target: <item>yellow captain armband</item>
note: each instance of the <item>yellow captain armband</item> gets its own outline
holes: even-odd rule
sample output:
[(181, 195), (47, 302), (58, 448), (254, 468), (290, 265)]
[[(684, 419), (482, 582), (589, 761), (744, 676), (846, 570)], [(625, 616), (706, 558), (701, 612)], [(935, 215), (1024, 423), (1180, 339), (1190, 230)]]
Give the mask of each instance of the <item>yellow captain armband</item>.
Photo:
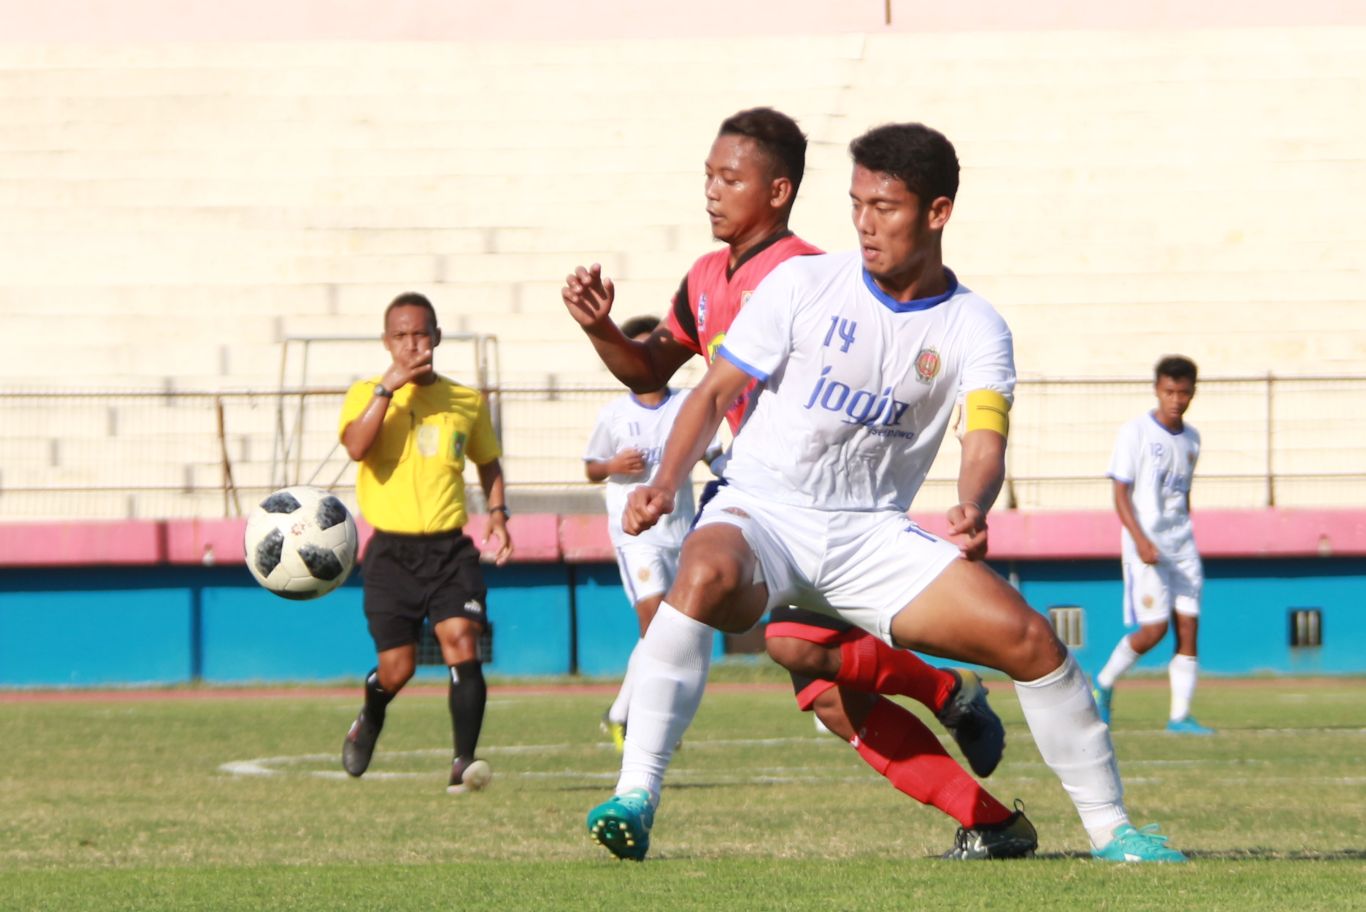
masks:
[(989, 430), (997, 432), (1004, 437), (1008, 437), (1010, 404), (1003, 394), (995, 391), (982, 389), (967, 393), (964, 407), (966, 432), (977, 430)]

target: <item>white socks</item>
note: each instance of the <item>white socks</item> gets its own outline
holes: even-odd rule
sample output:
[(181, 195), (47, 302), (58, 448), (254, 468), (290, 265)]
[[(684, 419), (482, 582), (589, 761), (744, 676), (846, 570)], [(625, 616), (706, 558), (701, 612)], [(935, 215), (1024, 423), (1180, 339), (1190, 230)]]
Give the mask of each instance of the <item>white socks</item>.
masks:
[(645, 788), (657, 805), (664, 775), (675, 747), (695, 715), (700, 704), (709, 668), (712, 648), (712, 627), (689, 618), (664, 601), (644, 636), (633, 651), (631, 675), (632, 685), (626, 741), (616, 795), (635, 788)]
[(636, 657), (640, 650), (641, 640), (638, 640), (630, 655), (627, 668), (617, 695), (614, 701), (609, 708), (607, 715), (609, 721), (619, 724), (626, 724), (628, 717), (628, 709), (632, 691), (636, 664)]
[(1105, 688), (1112, 688), (1118, 678), (1130, 669), (1140, 658), (1140, 654), (1133, 650), (1129, 643), (1128, 635), (1124, 635), (1119, 641), (1105, 665), (1096, 677), (1095, 682), (1098, 687)]
[(1098, 848), (1110, 843), (1114, 828), (1129, 821), (1123, 802), (1123, 791), (1108, 728), (1100, 719), (1086, 679), (1070, 653), (1063, 665), (1043, 678), (1027, 682), (1015, 681), (1016, 693), (1028, 724), (1043, 759), (1058, 777), (1076, 807), (1093, 845)]
[(1192, 701), (1198, 678), (1198, 659), (1194, 656), (1175, 654), (1170, 662), (1168, 668), (1171, 696), (1170, 719), (1174, 721), (1183, 719), (1189, 715)]

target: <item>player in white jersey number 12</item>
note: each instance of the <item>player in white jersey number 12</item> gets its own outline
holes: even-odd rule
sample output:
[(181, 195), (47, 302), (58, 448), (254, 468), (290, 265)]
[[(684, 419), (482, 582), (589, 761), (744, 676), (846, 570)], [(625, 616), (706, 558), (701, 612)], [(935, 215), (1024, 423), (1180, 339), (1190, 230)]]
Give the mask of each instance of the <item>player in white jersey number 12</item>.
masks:
[[(688, 727), (701, 699), (710, 630), (747, 631), (774, 605), (794, 605), (841, 617), (893, 645), (999, 669), (1010, 676), (1039, 751), (1072, 797), (1098, 858), (1119, 861), (1183, 861), (1152, 828), (1136, 829), (1129, 822), (1108, 729), (1099, 717), (1085, 677), (1047, 622), (981, 560), (987, 551), (986, 516), (1004, 480), (1007, 415), (1015, 380), (1009, 328), (989, 304), (968, 289), (943, 265), (942, 234), (953, 210), (959, 172), (955, 151), (944, 135), (918, 124), (893, 124), (873, 130), (852, 142), (853, 172), (850, 194), (859, 252), (789, 259), (770, 274), (737, 317), (708, 373), (680, 411), (653, 482), (631, 493), (622, 523), (627, 532), (644, 531), (672, 509), (677, 486), (701, 454), (731, 403), (754, 377), (763, 383), (751, 416), (735, 438), (724, 487), (704, 509), (683, 548), (678, 575), (641, 644), (632, 714), (634, 729), (616, 795), (589, 815), (639, 843), (648, 840), (671, 747)], [(906, 517), (961, 396), (967, 409), (956, 505), (947, 512), (952, 542), (924, 532)]]

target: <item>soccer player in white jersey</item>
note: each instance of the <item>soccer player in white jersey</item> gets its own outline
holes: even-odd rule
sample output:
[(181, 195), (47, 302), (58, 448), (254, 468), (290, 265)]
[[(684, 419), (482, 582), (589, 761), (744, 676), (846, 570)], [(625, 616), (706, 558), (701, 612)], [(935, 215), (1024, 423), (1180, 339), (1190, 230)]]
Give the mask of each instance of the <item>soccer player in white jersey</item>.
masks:
[[(631, 601), (643, 636), (675, 574), (682, 542), (693, 521), (695, 511), (692, 485), (688, 479), (678, 488), (675, 512), (639, 536), (629, 536), (621, 528), (621, 515), (631, 490), (650, 480), (659, 463), (667, 436), (687, 393), (665, 386), (655, 391), (621, 396), (604, 406), (589, 437), (584, 458), (586, 478), (593, 482), (603, 482), (609, 530), (624, 590)], [(603, 717), (603, 731), (611, 737), (619, 753), (623, 750), (632, 682), (630, 663), (616, 698)], [(627, 338), (643, 342), (658, 327), (659, 319), (645, 315), (625, 321), (620, 329)], [(720, 443), (714, 440), (706, 456), (709, 460), (720, 454)]]
[(1116, 680), (1165, 637), (1171, 619), (1175, 617), (1176, 651), (1168, 666), (1171, 698), (1167, 732), (1208, 736), (1214, 732), (1191, 717), (1190, 709), (1198, 678), (1197, 640), (1203, 570), (1193, 533), (1189, 510), (1192, 476), (1200, 451), (1200, 434), (1183, 419), (1195, 393), (1197, 367), (1190, 359), (1180, 356), (1166, 356), (1156, 365), (1154, 386), (1158, 407), (1122, 426), (1107, 473), (1113, 482), (1114, 505), (1122, 525), (1122, 555), (1125, 625), (1139, 629), (1121, 638), (1095, 680), (1095, 698), (1103, 720), (1110, 723), (1112, 695)]
[[(861, 249), (856, 253), (794, 258), (775, 268), (737, 317), (710, 369), (679, 414), (654, 481), (631, 492), (623, 522), (628, 533), (645, 530), (673, 509), (674, 492), (735, 397), (754, 377), (764, 381), (752, 414), (735, 439), (725, 473), (728, 483), (704, 509), (684, 545), (678, 574), (639, 648), (629, 738), (615, 796), (588, 813), (589, 834), (625, 858), (644, 857), (671, 749), (697, 710), (706, 676), (711, 630), (746, 631), (773, 605), (796, 605), (841, 617), (896, 646), (992, 667), (1009, 674), (1040, 753), (1073, 799), (1097, 857), (1114, 861), (1183, 861), (1151, 827), (1137, 829), (1129, 823), (1108, 728), (1100, 719), (1086, 679), (1046, 619), (985, 564), (988, 513), (1003, 483), (1007, 417), (1015, 380), (1010, 332), (1001, 317), (943, 265), (942, 233), (952, 213), (960, 169), (948, 139), (920, 124), (890, 124), (853, 141), (852, 214)], [(967, 408), (956, 503), (948, 512), (949, 540), (924, 532), (905, 515), (937, 451), (960, 393)]]

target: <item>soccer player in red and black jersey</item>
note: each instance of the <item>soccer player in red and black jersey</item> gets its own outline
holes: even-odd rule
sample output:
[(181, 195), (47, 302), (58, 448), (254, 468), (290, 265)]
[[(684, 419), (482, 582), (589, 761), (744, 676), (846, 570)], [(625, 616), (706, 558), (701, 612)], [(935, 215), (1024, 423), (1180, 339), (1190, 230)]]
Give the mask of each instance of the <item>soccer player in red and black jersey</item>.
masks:
[[(961, 858), (1011, 857), (1032, 850), (1033, 829), (973, 781), (916, 716), (880, 694), (906, 695), (926, 705), (951, 732), (977, 775), (988, 776), (999, 762), (1004, 746), (1004, 728), (989, 706), (979, 677), (969, 670), (941, 670), (846, 623), (814, 612), (786, 607), (772, 612), (766, 632), (768, 655), (790, 671), (800, 708), (810, 711), (831, 731), (852, 744), (863, 758), (898, 789), (953, 816), (963, 826), (951, 856)], [(568, 276), (561, 294), (568, 311), (588, 336), (606, 367), (634, 392), (659, 389), (695, 354), (710, 362), (737, 313), (767, 274), (790, 257), (822, 253), (790, 231), (787, 224), (804, 171), (806, 139), (792, 118), (766, 107), (738, 112), (723, 122), (705, 163), (705, 206), (714, 237), (727, 245), (696, 260), (680, 284), (666, 321), (643, 343), (626, 338), (610, 317), (616, 290), (597, 265), (578, 268)], [(733, 432), (742, 424), (754, 389), (751, 385), (726, 414)], [(603, 843), (620, 857), (643, 858), (648, 845)], [(630, 727), (647, 722), (628, 718), (625, 764), (631, 762)]]

